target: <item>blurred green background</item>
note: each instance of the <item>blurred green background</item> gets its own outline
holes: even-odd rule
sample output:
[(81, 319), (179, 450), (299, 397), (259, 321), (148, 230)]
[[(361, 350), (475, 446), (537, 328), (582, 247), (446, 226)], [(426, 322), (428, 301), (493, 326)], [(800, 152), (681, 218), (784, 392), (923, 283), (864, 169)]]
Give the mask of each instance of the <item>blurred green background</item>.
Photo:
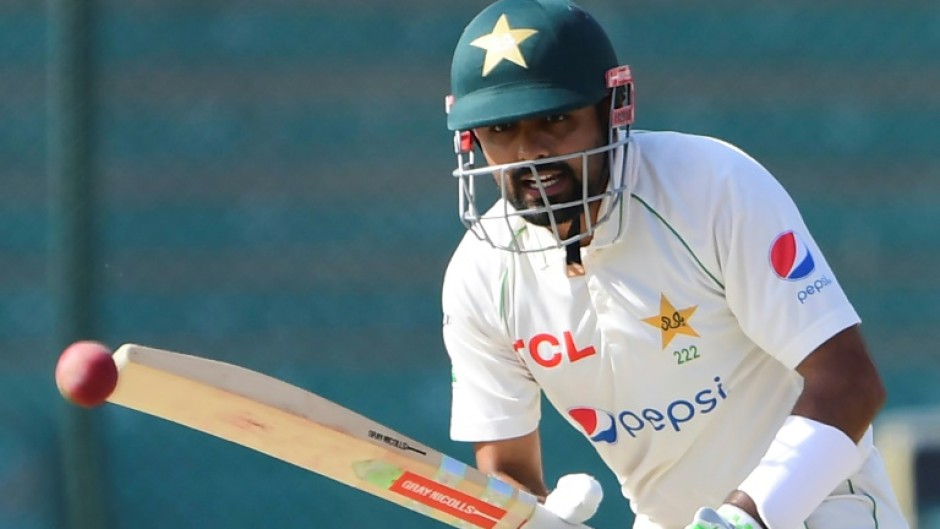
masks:
[[(463, 25), (488, 2), (425, 0), (125, 1), (0, 0), (0, 392), (0, 529), (101, 529), (297, 527), (439, 527), (438, 523), (234, 445), (112, 406), (79, 414), (60, 400), (52, 376), (57, 353), (75, 338), (144, 343), (237, 363), (301, 385), (467, 462), (471, 449), (447, 440), (450, 372), (440, 337), (439, 286), (447, 259), (464, 231), (457, 219), (451, 136), (444, 126), (443, 97), (448, 91), (449, 58)], [(889, 411), (940, 404), (940, 273), (940, 5), (935, 1), (582, 0), (608, 30), (637, 81), (637, 128), (702, 133), (732, 141), (762, 161), (788, 187), (862, 317), (866, 335), (889, 388)], [(547, 409), (544, 434), (548, 482), (570, 471), (590, 471), (602, 477), (608, 497), (593, 524), (599, 529), (628, 527), (633, 516), (588, 444)]]

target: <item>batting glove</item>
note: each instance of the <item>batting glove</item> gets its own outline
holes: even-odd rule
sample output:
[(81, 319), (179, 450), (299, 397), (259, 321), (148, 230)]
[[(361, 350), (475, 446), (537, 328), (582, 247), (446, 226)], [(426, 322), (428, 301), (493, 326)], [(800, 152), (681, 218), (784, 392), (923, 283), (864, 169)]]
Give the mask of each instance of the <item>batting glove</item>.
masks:
[(536, 503), (535, 510), (530, 518), (520, 529), (592, 529), (584, 524), (569, 522), (560, 518), (554, 513), (550, 511), (542, 504)]
[(736, 506), (728, 504), (723, 504), (717, 510), (707, 507), (699, 509), (696, 513), (692, 523), (686, 526), (686, 529), (764, 529), (762, 525), (746, 512)]
[(603, 497), (603, 491), (600, 485), (592, 476), (585, 474), (569, 474), (560, 478), (555, 488), (546, 498), (544, 507), (561, 519), (573, 524), (580, 524), (591, 518), (596, 512)]

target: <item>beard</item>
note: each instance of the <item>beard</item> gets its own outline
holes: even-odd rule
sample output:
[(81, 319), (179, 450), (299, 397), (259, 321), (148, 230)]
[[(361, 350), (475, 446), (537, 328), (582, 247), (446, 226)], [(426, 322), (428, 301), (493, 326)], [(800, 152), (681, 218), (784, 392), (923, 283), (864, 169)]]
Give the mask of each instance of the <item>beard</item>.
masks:
[[(523, 219), (532, 224), (543, 227), (550, 227), (552, 216), (556, 224), (562, 224), (570, 221), (580, 216), (584, 211), (584, 204), (580, 202), (583, 198), (583, 179), (577, 177), (571, 166), (563, 162), (555, 162), (550, 164), (540, 165), (538, 167), (541, 173), (554, 172), (558, 179), (572, 183), (566, 190), (560, 193), (550, 196), (548, 205), (541, 196), (529, 196), (522, 191), (528, 187), (522, 178), (526, 176), (531, 176), (532, 172), (529, 168), (523, 168), (517, 169), (508, 175), (511, 186), (507, 191), (507, 200), (518, 211), (552, 205), (579, 201), (577, 203), (561, 208), (522, 215)], [(588, 181), (587, 198), (598, 196), (604, 192), (607, 184), (606, 171), (608, 158), (604, 155), (604, 163), (598, 178)]]

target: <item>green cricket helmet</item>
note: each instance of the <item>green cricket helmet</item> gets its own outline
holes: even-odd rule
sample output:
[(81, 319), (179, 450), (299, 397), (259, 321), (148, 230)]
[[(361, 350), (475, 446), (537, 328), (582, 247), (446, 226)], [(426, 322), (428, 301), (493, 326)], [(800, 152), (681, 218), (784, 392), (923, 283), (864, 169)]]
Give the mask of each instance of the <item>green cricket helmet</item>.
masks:
[[(570, 0), (498, 0), (479, 13), (466, 27), (454, 52), (451, 73), (451, 94), (446, 99), (448, 128), (455, 133), (454, 145), (459, 164), (453, 175), (459, 179), (460, 218), (467, 227), (496, 247), (516, 251), (536, 251), (569, 245), (592, 234), (597, 225), (606, 220), (612, 207), (605, 208), (607, 215), (599, 215), (595, 223), (587, 214), (585, 228), (577, 233), (559, 234), (554, 213), (577, 205), (586, 208), (592, 203), (610, 197), (618, 201), (623, 190), (618, 170), (615, 176), (614, 156), (628, 140), (629, 127), (633, 120), (632, 77), (628, 66), (619, 66), (615, 51), (604, 30), (592, 16)], [(530, 118), (560, 114), (599, 103), (610, 96), (608, 143), (591, 150), (543, 159), (475, 168), (473, 128), (508, 123)], [(494, 217), (481, 214), (477, 207), (474, 180), (476, 176), (497, 177), (504, 200), (506, 196), (505, 180), (509, 173), (527, 167), (540, 187), (544, 202), (542, 206), (524, 209), (504, 208), (497, 218), (503, 220), (547, 214), (555, 243), (545, 247), (522, 250), (516, 242), (500, 243), (487, 233), (486, 220)], [(580, 200), (556, 204), (550, 203), (538, 176), (538, 166), (581, 157), (585, 175), (589, 155), (608, 153), (611, 176), (606, 193), (588, 194), (586, 182)]]

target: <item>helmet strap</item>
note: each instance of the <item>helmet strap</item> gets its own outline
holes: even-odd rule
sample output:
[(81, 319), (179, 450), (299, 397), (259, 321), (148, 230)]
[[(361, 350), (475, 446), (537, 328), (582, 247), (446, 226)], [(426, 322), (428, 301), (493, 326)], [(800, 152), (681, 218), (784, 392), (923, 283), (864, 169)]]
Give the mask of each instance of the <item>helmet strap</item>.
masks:
[[(579, 277), (585, 275), (585, 271), (582, 262), (580, 248), (580, 240), (574, 240), (566, 245), (566, 275), (570, 278)], [(580, 215), (576, 215), (572, 220), (569, 228), (567, 238), (574, 237), (580, 233)]]

